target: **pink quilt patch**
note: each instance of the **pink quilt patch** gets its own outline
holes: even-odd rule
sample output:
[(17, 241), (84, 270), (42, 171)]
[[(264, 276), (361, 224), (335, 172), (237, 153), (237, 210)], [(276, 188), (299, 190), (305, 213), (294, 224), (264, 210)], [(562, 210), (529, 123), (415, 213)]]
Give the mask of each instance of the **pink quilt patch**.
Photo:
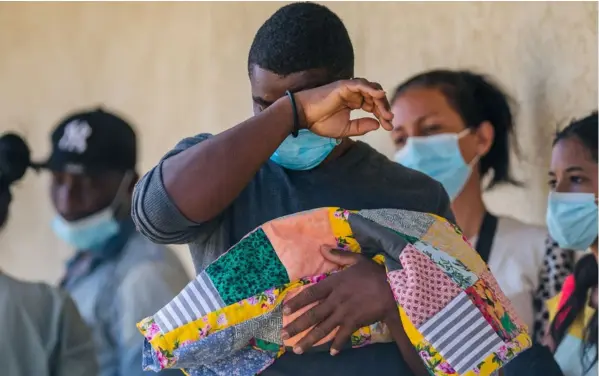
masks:
[(403, 308), (413, 324), (417, 327), (440, 311), (453, 299), (463, 291), (440, 269), (427, 257), (410, 244), (401, 252), (400, 259), (403, 269), (388, 273), (388, 279), (396, 300)]

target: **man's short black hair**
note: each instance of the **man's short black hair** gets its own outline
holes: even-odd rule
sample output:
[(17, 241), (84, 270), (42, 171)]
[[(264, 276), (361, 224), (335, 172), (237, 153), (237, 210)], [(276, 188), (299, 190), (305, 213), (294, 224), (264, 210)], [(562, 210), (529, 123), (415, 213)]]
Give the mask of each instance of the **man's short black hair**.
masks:
[(251, 46), (248, 59), (248, 69), (251, 76), (251, 69), (255, 65), (281, 76), (286, 76), (293, 73), (314, 69), (322, 68), (326, 69), (332, 80), (352, 78), (354, 69), (354, 51), (349, 35), (343, 23), (339, 17), (325, 6), (308, 2), (300, 2), (286, 5), (273, 14), (258, 30)]

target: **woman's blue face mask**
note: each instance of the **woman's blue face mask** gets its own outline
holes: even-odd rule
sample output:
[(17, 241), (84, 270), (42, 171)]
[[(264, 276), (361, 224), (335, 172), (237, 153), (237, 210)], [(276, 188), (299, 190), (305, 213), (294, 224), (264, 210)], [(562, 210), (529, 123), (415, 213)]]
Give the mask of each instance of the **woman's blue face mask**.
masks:
[(423, 137), (409, 137), (404, 147), (395, 154), (395, 161), (407, 167), (421, 172), (436, 180), (442, 184), (452, 201), (460, 194), (472, 172), (472, 166), (479, 162), (477, 157), (469, 164), (463, 159), (459, 145), (459, 140), (470, 132), (470, 128), (458, 133), (449, 133)]
[(548, 197), (547, 205), (546, 222), (551, 237), (564, 249), (580, 251), (586, 251), (597, 241), (598, 235), (597, 172), (597, 162), (592, 157), (584, 143), (575, 137), (568, 136), (559, 140), (553, 147), (550, 172), (550, 185), (552, 189)]
[(567, 193), (551, 192), (548, 199), (548, 208), (546, 218), (548, 229), (551, 236), (558, 244), (562, 249), (585, 251), (597, 240), (598, 234), (598, 209), (596, 197), (591, 193)]

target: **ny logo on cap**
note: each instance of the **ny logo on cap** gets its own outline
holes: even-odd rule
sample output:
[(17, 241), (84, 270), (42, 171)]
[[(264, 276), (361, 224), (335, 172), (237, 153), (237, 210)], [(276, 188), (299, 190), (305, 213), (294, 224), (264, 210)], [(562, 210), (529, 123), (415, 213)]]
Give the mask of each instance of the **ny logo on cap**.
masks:
[(58, 148), (63, 151), (74, 152), (81, 154), (85, 152), (87, 148), (87, 140), (91, 135), (92, 129), (86, 121), (78, 120), (74, 120), (67, 124), (62, 137), (58, 143)]

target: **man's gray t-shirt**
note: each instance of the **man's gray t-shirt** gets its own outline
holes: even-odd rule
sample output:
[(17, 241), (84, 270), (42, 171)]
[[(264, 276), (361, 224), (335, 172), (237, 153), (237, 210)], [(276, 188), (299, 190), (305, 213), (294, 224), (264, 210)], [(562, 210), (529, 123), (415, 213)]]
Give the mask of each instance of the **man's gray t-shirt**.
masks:
[[(439, 183), (424, 175), (393, 162), (363, 142), (356, 142), (343, 155), (312, 170), (304, 171), (287, 170), (269, 160), (261, 169), (254, 178), (229, 207), (218, 217), (206, 223), (195, 223), (185, 218), (172, 201), (165, 190), (162, 178), (162, 162), (166, 159), (212, 136), (206, 133), (182, 141), (164, 157), (162, 161), (142, 178), (135, 189), (132, 215), (140, 232), (155, 242), (171, 244), (189, 244), (196, 272), (200, 271), (256, 227), (276, 218), (303, 211), (323, 207), (341, 207), (347, 209), (366, 209), (393, 208), (433, 213), (453, 221), (447, 194)], [(345, 350), (333, 358), (327, 353), (285, 354), (262, 374), (268, 376), (299, 376), (321, 374), (351, 376), (374, 372), (378, 375), (411, 375), (394, 343), (372, 345), (357, 349)], [(230, 158), (235, 158), (235, 151), (231, 151)]]

